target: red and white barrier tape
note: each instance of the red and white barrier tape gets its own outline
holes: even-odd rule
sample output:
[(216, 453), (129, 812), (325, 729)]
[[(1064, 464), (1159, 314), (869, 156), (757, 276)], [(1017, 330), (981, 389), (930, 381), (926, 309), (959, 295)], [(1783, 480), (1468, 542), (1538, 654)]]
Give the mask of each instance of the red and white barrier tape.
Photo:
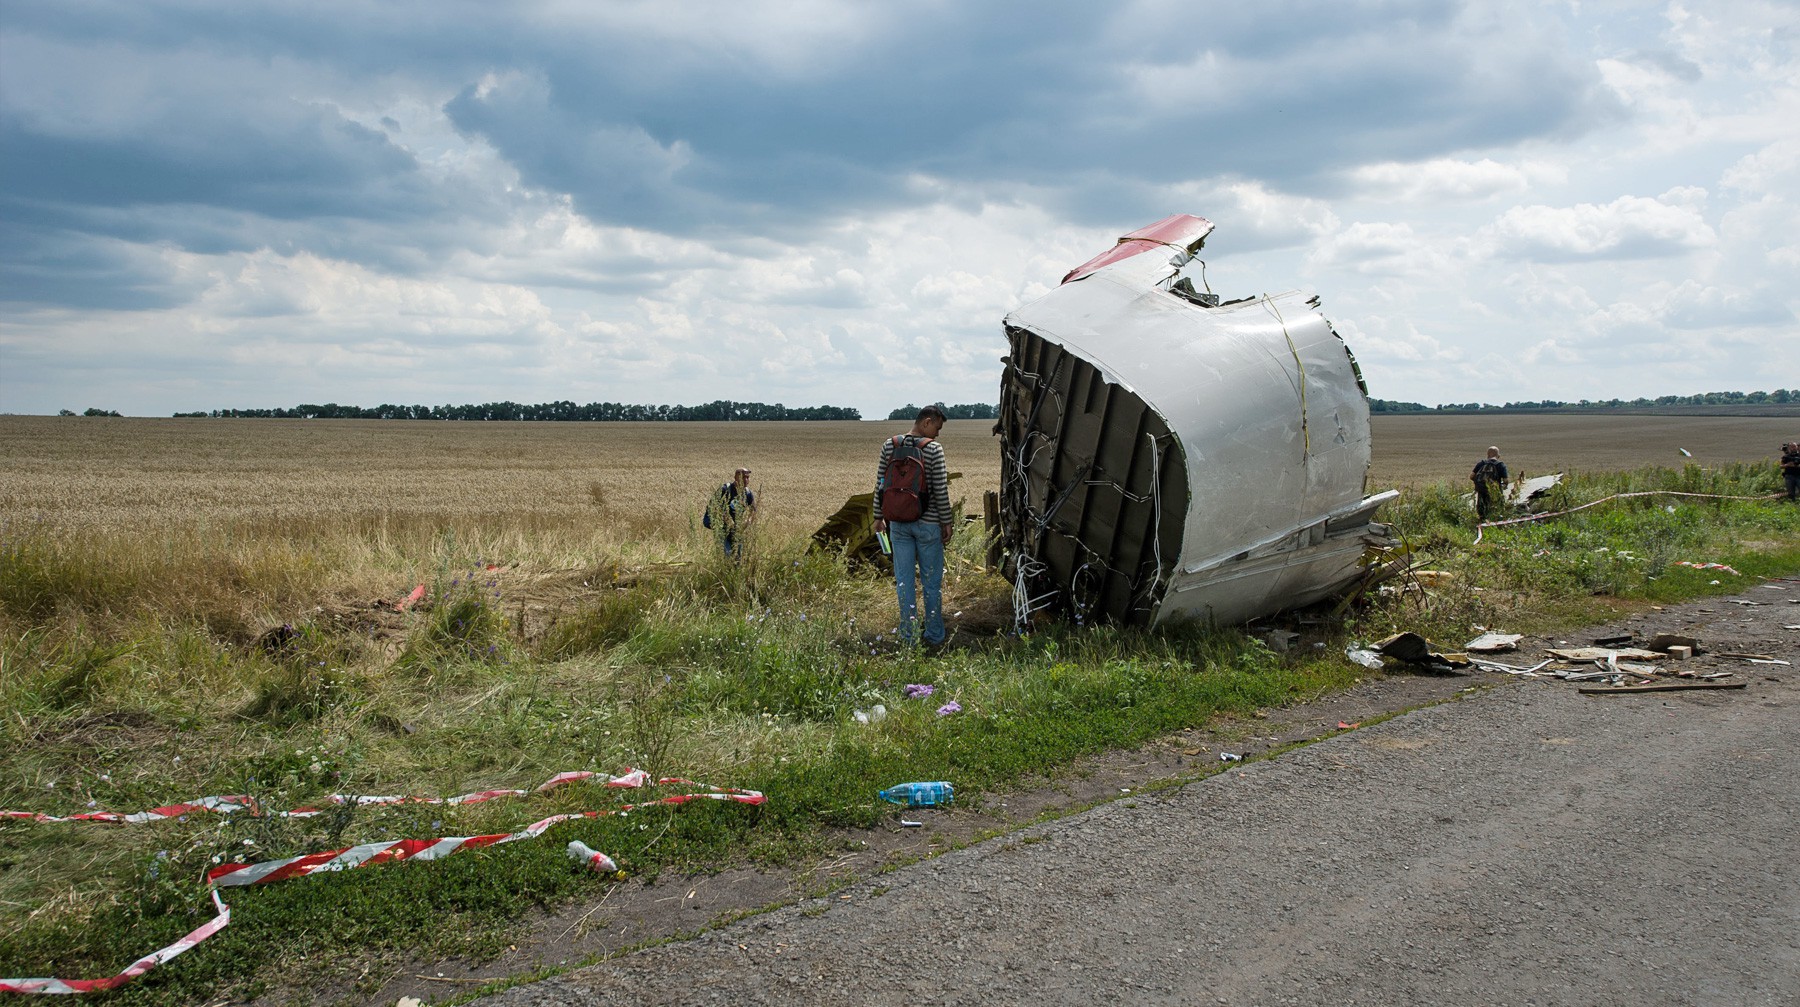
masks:
[[(565, 784), (590, 779), (604, 774), (588, 771), (561, 772), (532, 790), (512, 789), (494, 789), (444, 798), (409, 796), (383, 796), (332, 794), (327, 799), (338, 805), (353, 803), (360, 806), (419, 803), (455, 805), (479, 803), (502, 797), (524, 796), (534, 793), (542, 793)], [(611, 788), (640, 788), (652, 782), (649, 774), (643, 770), (631, 769), (625, 775), (617, 777), (607, 776), (602, 785)], [(288, 816), (301, 817), (322, 813), (317, 809), (303, 808), (288, 812)]]
[(225, 887), (267, 884), (324, 871), (342, 871), (373, 864), (409, 860), (439, 860), (461, 850), (499, 845), (540, 836), (551, 827), (564, 821), (624, 815), (636, 810), (661, 805), (678, 805), (701, 799), (726, 800), (758, 806), (767, 800), (760, 792), (717, 790), (711, 792), (676, 795), (613, 810), (569, 813), (547, 817), (516, 832), (463, 837), (447, 837), (428, 839), (405, 839), (373, 843), (252, 864), (222, 864), (209, 870), (206, 877), (210, 885)]
[(1675, 491), (1642, 491), (1610, 495), (1563, 511), (1549, 512), (1493, 522), (1483, 522), (1477, 525), (1477, 534), (1472, 544), (1481, 544), (1485, 529), (1540, 521), (1573, 513), (1613, 500), (1652, 496), (1669, 496), (1727, 500), (1765, 500), (1778, 498), (1783, 494), (1774, 494), (1758, 496), (1736, 496)]
[(122, 814), (110, 811), (98, 811), (61, 817), (35, 812), (0, 810), (0, 817), (51, 823), (85, 821), (120, 824), (140, 824), (174, 818), (191, 812), (208, 811), (228, 814), (241, 810), (257, 811), (254, 799), (244, 795), (201, 797), (188, 802), (165, 806), (130, 814)]
[(1695, 563), (1688, 561), (1675, 561), (1674, 565), (1686, 567), (1698, 570), (1722, 570), (1741, 577), (1741, 573), (1729, 565), (1712, 562)]
[[(252, 864), (223, 864), (208, 871), (206, 879), (219, 915), (169, 946), (145, 956), (115, 976), (90, 980), (47, 978), (0, 979), (0, 992), (31, 994), (71, 994), (110, 990), (129, 982), (200, 943), (229, 924), (231, 911), (218, 894), (217, 888), (265, 884), (320, 872), (348, 870), (370, 864), (408, 860), (438, 860), (464, 848), (477, 848), (534, 838), (563, 821), (620, 815), (655, 806), (677, 806), (696, 800), (721, 800), (759, 806), (767, 801), (762, 792), (700, 784), (684, 778), (667, 777), (656, 780), (656, 785), (684, 785), (705, 788), (705, 792), (678, 794), (612, 810), (569, 813), (544, 818), (517, 832), (477, 836), (402, 840), (370, 844)], [(523, 795), (526, 791), (492, 790), (451, 798), (379, 798), (363, 803), (473, 803), (497, 797)], [(134, 816), (114, 816), (111, 820), (79, 815), (64, 819), (13, 811), (7, 815), (45, 821), (98, 820), (125, 821), (156, 814), (144, 822), (170, 817), (191, 805), (175, 805)], [(620, 777), (607, 777), (606, 787), (639, 788), (651, 782), (648, 774), (635, 769)], [(589, 772), (559, 773), (535, 792), (601, 774)], [(248, 798), (208, 798), (192, 804), (195, 809), (225, 811), (224, 807), (202, 806), (205, 801), (244, 801)], [(282, 814), (302, 816), (319, 812), (302, 809)]]
[(0, 992), (27, 994), (75, 994), (111, 990), (128, 983), (185, 952), (227, 926), (230, 921), (230, 909), (215, 890), (211, 895), (218, 912), (214, 918), (168, 946), (140, 958), (117, 975), (89, 980), (50, 978), (26, 978), (0, 979)]
[[(262, 813), (253, 798), (245, 795), (201, 797), (189, 802), (161, 807), (131, 814), (100, 811), (61, 817), (35, 812), (0, 810), (0, 817), (51, 823), (83, 821), (118, 824), (140, 824), (168, 819), (192, 812), (207, 811), (228, 814), (246, 809), (259, 817)], [(331, 794), (326, 798), (335, 804), (380, 805), (415, 803), (456, 805), (478, 803), (499, 798), (541, 793), (565, 784), (605, 775), (590, 771), (560, 772), (533, 790), (501, 789), (483, 791), (447, 798), (400, 796), (378, 796)], [(602, 785), (611, 788), (640, 788), (652, 782), (649, 774), (641, 770), (632, 769), (622, 776), (606, 776)], [(276, 817), (311, 817), (322, 813), (322, 809), (304, 807), (272, 814)], [(690, 782), (671, 778), (668, 782)]]

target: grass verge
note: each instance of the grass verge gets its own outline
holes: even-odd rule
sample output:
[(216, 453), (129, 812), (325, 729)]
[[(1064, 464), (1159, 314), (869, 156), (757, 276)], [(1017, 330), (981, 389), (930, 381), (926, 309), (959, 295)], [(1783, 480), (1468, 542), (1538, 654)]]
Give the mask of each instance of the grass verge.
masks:
[[(386, 952), (481, 957), (501, 950), (521, 913), (593, 893), (561, 853), (570, 838), (609, 852), (631, 875), (793, 861), (826, 850), (829, 829), (872, 826), (883, 814), (874, 791), (910, 779), (951, 779), (970, 800), (1105, 750), (1346, 685), (1368, 672), (1341, 659), (1344, 645), (1408, 628), (1455, 645), (1480, 626), (1537, 632), (1580, 625), (1627, 607), (1725, 592), (1800, 569), (1800, 509), (1767, 502), (1638, 497), (1539, 524), (1489, 531), (1478, 547), (1466, 505), (1446, 486), (1405, 499), (1387, 515), (1414, 554), (1449, 574), (1427, 591), (1402, 582), (1308, 631), (1306, 647), (1277, 654), (1244, 629), (1179, 626), (1151, 632), (1049, 625), (1022, 636), (990, 631), (1007, 589), (975, 569), (983, 544), (967, 533), (954, 543), (947, 607), (968, 611), (961, 645), (934, 656), (892, 646), (890, 587), (793, 542), (760, 542), (741, 564), (711, 554), (703, 540), (632, 546), (657, 564), (655, 576), (621, 577), (618, 557), (595, 560), (565, 578), (570, 547), (505, 528), (413, 537), (416, 556), (388, 541), (331, 540), (312, 553), (289, 542), (230, 541), (231, 564), (195, 536), (146, 545), (8, 529), (0, 548), (1, 807), (68, 814), (95, 807), (129, 811), (208, 794), (249, 794), (270, 809), (323, 804), (326, 793), (451, 794), (493, 787), (531, 787), (561, 770), (635, 767), (768, 793), (763, 808), (707, 802), (564, 824), (540, 840), (230, 892), (234, 923), (213, 940), (112, 996), (123, 1003), (182, 1003), (255, 994), (303, 975), (344, 975), (352, 962)], [(310, 819), (199, 815), (142, 826), (0, 823), (0, 975), (98, 977), (183, 934), (211, 913), (198, 877), (215, 862), (262, 860), (379, 839), (507, 832), (549, 814), (612, 808), (634, 797), (579, 784), (538, 796), (478, 804), (344, 808)], [(1558, 506), (1648, 489), (1750, 496), (1775, 490), (1767, 471), (1730, 467), (1573, 476), (1558, 491)], [(427, 603), (379, 622), (335, 619), (307, 597), (411, 577), (426, 569)], [(866, 725), (852, 716), (879, 703), (888, 717)], [(932, 685), (930, 699), (905, 699), (906, 684)], [(1736, 576), (1680, 563), (1726, 562)], [(279, 591), (244, 585), (258, 569)], [(551, 614), (527, 618), (522, 594)], [(570, 585), (562, 598), (542, 597), (550, 582)], [(342, 569), (328, 576), (318, 555), (333, 555)]]

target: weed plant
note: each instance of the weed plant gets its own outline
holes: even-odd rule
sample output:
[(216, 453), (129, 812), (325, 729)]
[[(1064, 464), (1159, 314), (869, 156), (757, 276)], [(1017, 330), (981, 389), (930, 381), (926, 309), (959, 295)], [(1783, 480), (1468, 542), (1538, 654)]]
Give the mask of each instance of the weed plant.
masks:
[[(263, 808), (328, 807), (316, 818), (200, 814), (138, 827), (0, 822), (0, 974), (106, 976), (210, 916), (201, 873), (226, 860), (254, 861), (382, 839), (507, 832), (552, 813), (605, 809), (642, 797), (585, 785), (475, 805), (334, 806), (328, 794), (451, 794), (498, 787), (530, 788), (562, 770), (630, 767), (767, 792), (762, 808), (710, 802), (558, 825), (552, 836), (422, 863), (364, 869), (227, 893), (234, 924), (199, 948), (114, 995), (122, 1003), (190, 1003), (257, 994), (383, 954), (484, 955), (504, 947), (507, 929), (526, 909), (592, 895), (594, 879), (570, 868), (560, 846), (572, 838), (608, 852), (632, 875), (792, 861), (828, 848), (828, 829), (874, 826), (891, 813), (874, 792), (905, 780), (951, 779), (966, 801), (1180, 729), (1337, 689), (1371, 674), (1341, 657), (1346, 646), (1410, 628), (1453, 646), (1481, 626), (1531, 632), (1573, 626), (1624, 607), (1723, 592), (1800, 569), (1800, 509), (1769, 502), (1644, 496), (1546, 521), (1486, 531), (1478, 545), (1468, 502), (1440, 485), (1401, 499), (1385, 515), (1420, 562), (1451, 574), (1427, 587), (1403, 577), (1366, 594), (1300, 649), (1276, 654), (1243, 629), (1182, 625), (1150, 630), (1046, 624), (1016, 634), (1005, 611), (1009, 587), (978, 569), (985, 543), (966, 529), (951, 546), (945, 604), (959, 635), (941, 654), (897, 646), (891, 583), (761, 528), (738, 559), (721, 556), (701, 529), (673, 527), (657, 538), (572, 545), (566, 527), (535, 539), (528, 525), (361, 523), (334, 530), (311, 552), (293, 527), (208, 541), (180, 529), (149, 542), (8, 525), (0, 542), (1, 807), (66, 814), (100, 808), (127, 812), (210, 794), (248, 794)], [(1574, 474), (1551, 497), (1562, 508), (1622, 492), (1673, 491), (1747, 497), (1776, 491), (1766, 466)], [(427, 597), (404, 612), (393, 604), (416, 577)], [(1681, 566), (1678, 561), (1730, 563), (1742, 576)], [(890, 716), (868, 725), (853, 716), (879, 702)], [(904, 698), (907, 683), (933, 685), (930, 701)]]

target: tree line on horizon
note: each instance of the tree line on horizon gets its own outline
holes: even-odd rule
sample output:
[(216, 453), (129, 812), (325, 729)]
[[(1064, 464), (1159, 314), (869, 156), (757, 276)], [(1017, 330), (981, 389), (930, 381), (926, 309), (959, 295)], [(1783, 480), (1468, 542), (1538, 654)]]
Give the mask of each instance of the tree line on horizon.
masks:
[(819, 420), (861, 420), (861, 414), (856, 408), (829, 405), (796, 407), (774, 404), (720, 400), (700, 405), (653, 405), (600, 402), (581, 405), (568, 400), (525, 405), (509, 401), (479, 404), (429, 406), (384, 404), (369, 408), (328, 403), (323, 405), (303, 404), (291, 408), (233, 409), (173, 413), (178, 418), (384, 419), (455, 421), (581, 421), (632, 422)]
[[(983, 403), (950, 405), (938, 403), (939, 408), (943, 410), (946, 419), (998, 419), (998, 406)], [(909, 403), (893, 410), (887, 416), (887, 420), (914, 420), (922, 406)]]
[(1710, 392), (1684, 396), (1671, 395), (1652, 398), (1564, 401), (1550, 400), (1510, 402), (1500, 405), (1485, 403), (1449, 403), (1432, 407), (1419, 403), (1373, 398), (1369, 400), (1372, 413), (1463, 413), (1630, 409), (1665, 407), (1773, 405), (1800, 405), (1800, 389), (1777, 389), (1771, 392)]
[[(175, 418), (389, 419), (481, 421), (604, 421), (617, 422), (861, 420), (859, 409), (828, 405), (800, 407), (722, 399), (699, 405), (654, 405), (599, 402), (582, 405), (563, 400), (536, 404), (505, 402), (437, 406), (384, 404), (374, 407), (303, 404), (288, 408), (221, 409), (172, 413)], [(1676, 407), (1800, 405), (1800, 389), (1777, 389), (1770, 391), (1727, 391), (1649, 398), (1565, 401), (1547, 399), (1499, 404), (1472, 402), (1428, 406), (1418, 402), (1369, 398), (1372, 414), (1464, 413), (1555, 411), (1591, 411)], [(998, 406), (983, 403), (940, 405), (948, 419), (997, 419)], [(889, 412), (887, 420), (912, 420), (920, 407), (910, 403)], [(117, 411), (90, 407), (79, 416), (121, 416)], [(60, 416), (77, 416), (73, 410), (61, 409)]]

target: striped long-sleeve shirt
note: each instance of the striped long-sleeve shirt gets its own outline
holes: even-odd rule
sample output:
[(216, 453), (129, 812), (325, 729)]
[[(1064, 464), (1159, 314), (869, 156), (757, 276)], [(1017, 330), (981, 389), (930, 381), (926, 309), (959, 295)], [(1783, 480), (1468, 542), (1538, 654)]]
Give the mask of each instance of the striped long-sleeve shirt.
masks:
[[(949, 525), (954, 520), (949, 492), (947, 464), (942, 446), (935, 440), (927, 440), (907, 433), (902, 440), (913, 445), (922, 441), (921, 454), (924, 461), (926, 480), (926, 496), (920, 520)], [(884, 520), (882, 509), (882, 492), (894, 448), (893, 438), (884, 439), (879, 459), (874, 497), (874, 521)]]

